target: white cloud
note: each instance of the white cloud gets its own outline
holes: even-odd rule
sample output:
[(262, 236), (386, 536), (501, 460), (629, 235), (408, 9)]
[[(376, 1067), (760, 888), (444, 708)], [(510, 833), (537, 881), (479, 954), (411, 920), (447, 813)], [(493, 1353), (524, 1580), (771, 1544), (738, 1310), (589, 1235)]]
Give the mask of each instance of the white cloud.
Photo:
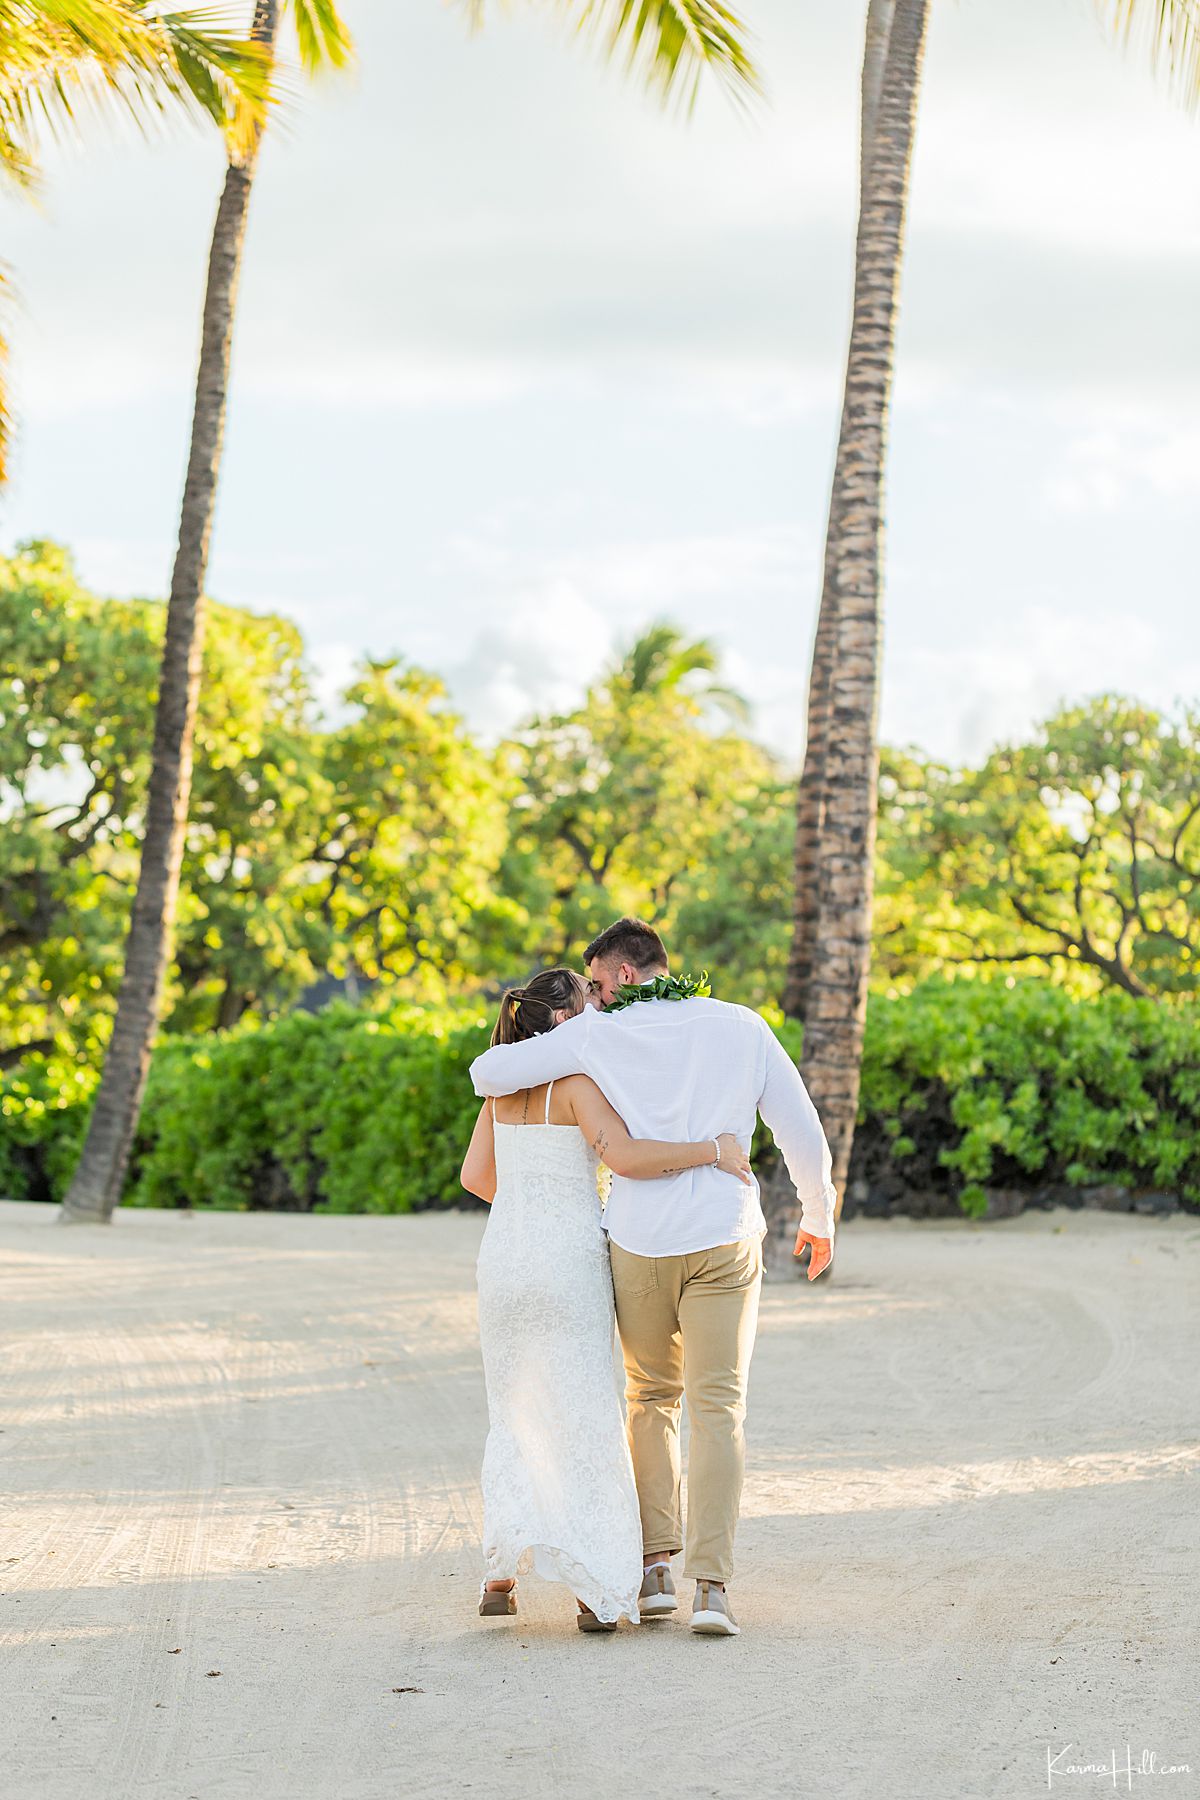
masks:
[(464, 659), (443, 667), (452, 696), (486, 737), (498, 738), (532, 713), (570, 710), (613, 651), (611, 623), (575, 586), (562, 578), (552, 578), (526, 588), (489, 609), (491, 621), (476, 634)]
[(1159, 697), (1160, 705), (1170, 704), (1163, 684), (1166, 670), (1174, 665), (1178, 695), (1200, 687), (1200, 653), (1190, 663), (1172, 662), (1172, 648), (1155, 622), (1141, 612), (1099, 607), (1088, 613), (1039, 601), (987, 619), (973, 633), (966, 618), (957, 641), (906, 643), (886, 658), (881, 734), (891, 743), (914, 743), (947, 760), (974, 763), (1000, 742), (1019, 740), (1061, 706), (1104, 691)]
[(298, 346), (292, 357), (276, 352), (250, 361), (243, 391), (268, 401), (311, 402), (326, 408), (398, 412), (439, 408), (459, 410), (493, 406), (514, 400), (546, 379), (538, 365), (518, 359), (481, 357), (457, 359), (402, 355), (379, 349), (344, 347), (327, 362), (313, 364)]
[(602, 601), (629, 617), (645, 618), (708, 598), (734, 602), (765, 594), (791, 594), (806, 577), (811, 561), (811, 542), (802, 526), (780, 526), (651, 541), (600, 543), (557, 559), (557, 568), (589, 586)]
[(791, 593), (812, 575), (814, 544), (810, 531), (799, 525), (779, 525), (657, 539), (596, 541), (568, 551), (553, 552), (476, 531), (456, 537), (448, 547), (451, 559), (473, 576), (511, 586), (525, 580), (565, 583), (587, 593), (607, 610), (641, 619), (685, 601), (751, 592)]
[(98, 537), (81, 537), (69, 546), (81, 578), (88, 586), (101, 595), (119, 597), (160, 597), (166, 592), (170, 577), (169, 551), (165, 555), (166, 546), (150, 540)]
[(1118, 418), (1107, 425), (1069, 438), (1057, 462), (1048, 469), (1043, 486), (1044, 499), (1054, 511), (1079, 514), (1122, 507), (1143, 508), (1149, 495), (1172, 501), (1200, 497), (1200, 428), (1173, 426), (1163, 421), (1121, 422)]
[(1132, 472), (1124, 455), (1118, 434), (1110, 430), (1094, 432), (1074, 439), (1065, 446), (1060, 463), (1048, 471), (1043, 484), (1044, 497), (1052, 509), (1065, 513), (1084, 513), (1096, 510), (1106, 511), (1123, 503), (1130, 493)]
[(557, 553), (523, 547), (519, 516), (498, 520), (494, 536), (477, 530), (454, 541), (451, 559), (472, 577), (477, 612), (484, 611), (489, 622), (473, 636), (466, 659), (445, 666), (455, 696), (485, 732), (501, 733), (535, 710), (557, 710), (574, 705), (602, 666), (653, 619), (666, 618), (691, 635), (712, 635), (721, 647), (724, 675), (752, 701), (756, 735), (794, 750), (799, 743), (798, 704), (806, 680), (807, 642), (797, 666), (789, 666), (791, 644), (778, 662), (762, 655), (762, 619), (785, 598), (807, 616), (812, 607), (816, 563), (809, 533), (794, 526), (641, 541), (620, 540)]

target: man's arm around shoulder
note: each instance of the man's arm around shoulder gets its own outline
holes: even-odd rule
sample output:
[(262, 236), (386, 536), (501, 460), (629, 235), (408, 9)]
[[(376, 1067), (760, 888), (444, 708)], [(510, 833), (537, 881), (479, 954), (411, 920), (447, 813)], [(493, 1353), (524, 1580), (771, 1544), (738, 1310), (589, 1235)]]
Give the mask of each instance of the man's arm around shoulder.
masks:
[(475, 1092), (481, 1097), (502, 1096), (568, 1076), (587, 1072), (583, 1060), (595, 1010), (586, 1007), (583, 1012), (541, 1035), (513, 1044), (491, 1046), (470, 1064), (470, 1073)]

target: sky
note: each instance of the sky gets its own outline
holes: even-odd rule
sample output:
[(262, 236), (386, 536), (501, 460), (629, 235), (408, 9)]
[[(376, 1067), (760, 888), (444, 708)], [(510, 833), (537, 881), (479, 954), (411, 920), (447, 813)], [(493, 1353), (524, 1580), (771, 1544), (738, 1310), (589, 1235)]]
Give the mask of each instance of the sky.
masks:
[[(753, 701), (755, 734), (790, 761), (798, 759), (851, 296), (862, 14), (843, 0), (745, 0), (741, 8), (769, 97), (747, 117), (710, 81), (690, 121), (660, 106), (539, 5), (496, 6), (473, 36), (462, 7), (433, 0), (344, 0), (359, 52), (355, 71), (300, 90), (265, 145), (247, 239), (223, 475), (208, 586), (219, 601), (292, 617), (304, 630), (321, 693), (332, 699), (362, 653), (398, 655), (439, 672), (476, 730), (493, 737), (533, 711), (572, 706), (597, 671), (653, 619), (717, 641), (727, 679)], [(1163, 709), (1200, 698), (1195, 541), (1200, 481), (1200, 131), (1138, 54), (1113, 47), (1090, 0), (934, 0), (916, 145), (890, 445), (881, 736), (959, 763), (1024, 734), (1061, 704), (1116, 690)], [(186, 452), (204, 271), (223, 158), (216, 138), (184, 125), (144, 139), (112, 123), (48, 152), (41, 204), (1, 203), (18, 433), (12, 482), (0, 505), (0, 548), (34, 535), (67, 542), (87, 583), (103, 593), (162, 595), (168, 586)]]

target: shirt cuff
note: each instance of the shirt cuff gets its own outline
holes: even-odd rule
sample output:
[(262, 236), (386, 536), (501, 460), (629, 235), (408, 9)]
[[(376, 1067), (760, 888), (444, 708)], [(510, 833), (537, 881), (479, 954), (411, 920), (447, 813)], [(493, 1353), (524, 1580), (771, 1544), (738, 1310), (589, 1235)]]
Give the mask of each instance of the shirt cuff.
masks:
[(801, 1228), (815, 1237), (828, 1238), (832, 1243), (835, 1233), (834, 1211), (836, 1203), (836, 1188), (829, 1182), (818, 1196), (806, 1199), (802, 1205)]

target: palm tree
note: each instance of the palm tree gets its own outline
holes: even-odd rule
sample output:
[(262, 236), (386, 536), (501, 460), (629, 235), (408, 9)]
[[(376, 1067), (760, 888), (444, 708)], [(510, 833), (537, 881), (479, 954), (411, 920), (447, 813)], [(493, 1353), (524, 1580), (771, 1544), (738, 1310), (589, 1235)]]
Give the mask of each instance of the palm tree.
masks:
[[(844, 398), (839, 432), (824, 552), (822, 588), (810, 670), (804, 763), (798, 790), (795, 849), (793, 933), (782, 1006), (786, 1016), (804, 1019), (818, 913), (816, 875), (824, 812), (824, 791), (830, 691), (836, 630), (837, 574), (841, 519), (850, 442), (850, 409)], [(876, 133), (883, 74), (896, 0), (869, 0), (861, 82), (860, 131), (859, 236), (855, 259), (855, 290), (863, 273), (862, 223), (865, 215), (870, 154)], [(851, 363), (848, 357), (847, 390)]]
[[(113, 1030), (83, 1152), (59, 1214), (64, 1222), (107, 1222), (120, 1198), (141, 1104), (169, 961), (190, 790), (192, 743), (201, 664), (203, 597), (225, 415), (236, 289), (253, 175), (262, 127), (258, 125), (247, 146), (231, 157), (212, 243), (191, 446), (167, 617), (142, 855)], [(702, 72), (711, 67), (725, 77), (735, 97), (757, 90), (758, 77), (738, 38), (740, 23), (718, 0), (643, 0), (635, 9), (625, 0), (559, 0), (559, 11), (581, 29), (602, 33), (608, 55), (621, 56), (664, 101), (681, 93), (690, 112)], [(306, 66), (345, 61), (350, 41), (332, 0), (289, 0)], [(256, 0), (251, 36), (273, 59), (283, 0)], [(472, 29), (483, 21), (483, 0), (466, 0)]]
[(817, 920), (806, 975), (806, 1004), (801, 1070), (829, 1139), (839, 1209), (844, 1192), (857, 1109), (869, 966), (876, 813), (883, 481), (906, 207), (929, 0), (895, 0), (877, 90), (864, 59), (864, 99), (877, 95), (863, 177), (852, 326), (826, 563), (834, 616), (825, 629), (826, 669), (816, 701), (821, 711), (818, 860), (808, 882), (816, 891)]
[[(117, 102), (141, 121), (160, 115), (168, 104), (211, 118), (237, 139), (265, 116), (268, 71), (264, 57), (246, 39), (227, 30), (212, 10), (150, 14), (138, 0), (0, 0), (0, 176), (10, 185), (27, 191), (37, 186), (37, 137), (74, 129), (79, 102)], [(4, 386), (0, 381), (0, 485), (7, 479), (11, 418)], [(7, 354), (0, 338), (0, 369)]]
[[(171, 949), (191, 782), (193, 737), (201, 671), (206, 577), (227, 406), (235, 306), (250, 199), (264, 127), (259, 120), (241, 145), (231, 148), (211, 242), (190, 445), (166, 622), (141, 858), (114, 1025), (83, 1151), (58, 1217), (64, 1222), (107, 1220), (120, 1196), (145, 1084)], [(291, 0), (302, 60), (308, 69), (345, 62), (350, 52), (349, 36), (331, 0)], [(282, 0), (256, 0), (250, 35), (273, 68), (282, 13)]]
[[(806, 1022), (801, 1067), (830, 1140), (840, 1216), (857, 1109), (868, 975), (875, 830), (884, 468), (905, 218), (928, 0), (870, 0), (863, 65), (859, 224), (856, 248), (854, 304), (840, 429), (828, 518), (821, 599), (810, 674), (806, 752), (797, 803), (795, 924), (783, 1009)], [(1190, 106), (1200, 99), (1200, 11), (1195, 0), (1098, 0), (1099, 10), (1123, 42), (1144, 39)], [(782, 1241), (795, 1226), (789, 1210), (776, 1220)]]

